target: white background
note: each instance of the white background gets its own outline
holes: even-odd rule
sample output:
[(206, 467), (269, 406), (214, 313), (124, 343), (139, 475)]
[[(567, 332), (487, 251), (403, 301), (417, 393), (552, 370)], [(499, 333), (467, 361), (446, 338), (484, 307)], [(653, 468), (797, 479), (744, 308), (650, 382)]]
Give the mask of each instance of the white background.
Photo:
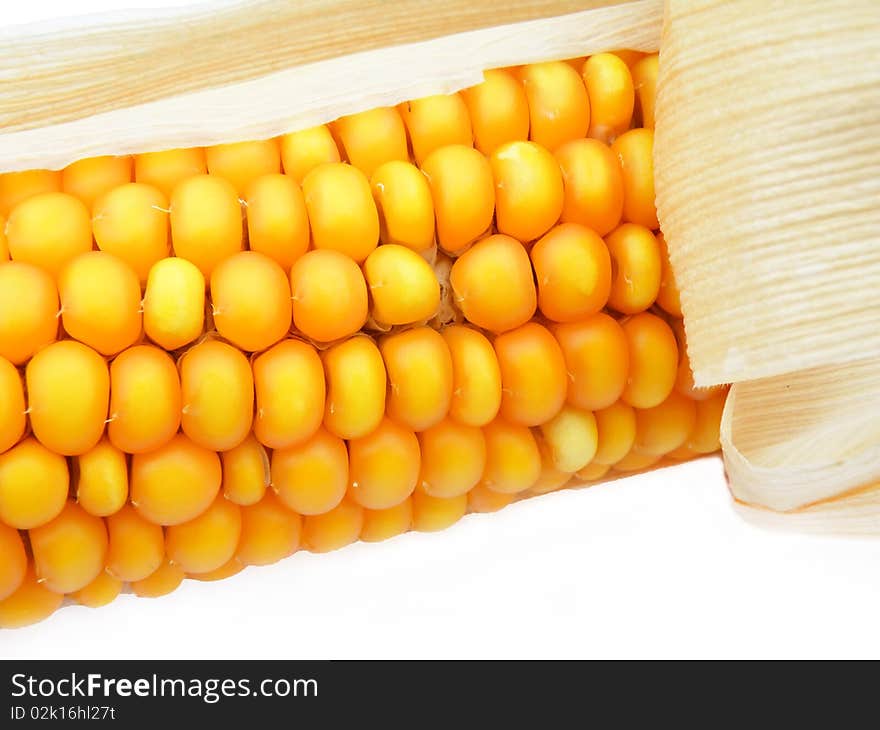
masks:
[[(359, 544), (329, 555), (298, 554), (275, 566), (250, 569), (228, 580), (209, 584), (187, 581), (175, 594), (154, 600), (123, 596), (104, 610), (68, 606), (47, 621), (27, 629), (0, 632), (0, 658), (184, 658), (675, 657), (878, 657), (880, 633), (873, 631), (880, 610), (880, 542), (769, 533), (748, 525), (733, 510), (719, 459), (711, 458), (587, 489), (557, 493), (517, 503), (496, 514), (468, 516), (453, 528), (437, 534), (409, 534), (378, 545)], [(30, 0), (5, 4), (0, 25), (42, 20), (69, 13), (61, 0)], [(105, 11), (138, 1), (77, 0), (77, 12)], [(139, 1), (139, 8), (184, 5), (173, 0)]]

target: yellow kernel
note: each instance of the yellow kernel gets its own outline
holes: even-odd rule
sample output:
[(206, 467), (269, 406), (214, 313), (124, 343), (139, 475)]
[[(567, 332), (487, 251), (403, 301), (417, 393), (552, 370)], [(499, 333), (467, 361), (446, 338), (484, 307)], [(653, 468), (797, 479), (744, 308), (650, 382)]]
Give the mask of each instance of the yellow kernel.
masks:
[(324, 424), (329, 431), (340, 438), (348, 439), (366, 436), (378, 426), (385, 412), (386, 398), (386, 370), (380, 351), (371, 338), (363, 336), (357, 336), (336, 344), (322, 353), (327, 389)]
[(399, 244), (420, 253), (433, 247), (435, 226), (433, 201), (427, 179), (418, 168), (408, 162), (394, 160), (385, 163), (375, 169), (370, 181), (373, 196), (380, 219), (380, 237), (383, 244)]
[(161, 526), (145, 519), (133, 505), (127, 504), (114, 514), (107, 517), (106, 521), (109, 539), (109, 545), (106, 562), (107, 571), (122, 582), (133, 582), (142, 580), (155, 572), (163, 562), (165, 551), (163, 530)]
[(629, 453), (635, 443), (637, 426), (635, 410), (622, 401), (617, 401), (608, 407), (595, 411), (594, 415), (596, 420), (598, 435), (598, 446), (592, 461), (604, 465), (613, 465)]
[(17, 591), (24, 581), (27, 573), (28, 561), (23, 541), (19, 531), (0, 522), (0, 552), (3, 556), (3, 560), (0, 564), (0, 603)]
[(27, 365), (26, 376), (30, 422), (34, 435), (46, 446), (59, 454), (76, 455), (86, 452), (97, 444), (104, 432), (109, 402), (109, 373), (106, 361), (95, 351), (83, 344), (72, 340), (64, 340), (52, 344), (38, 352)]
[(719, 429), (728, 390), (724, 389), (705, 400), (696, 402), (696, 418), (693, 428), (687, 438), (686, 445), (691, 451), (697, 454), (706, 454), (716, 452), (720, 447)]
[(496, 224), (499, 232), (523, 242), (531, 241), (540, 237), (558, 222), (564, 206), (564, 189), (561, 169), (556, 159), (547, 149), (533, 142), (514, 141), (506, 144), (496, 149), (489, 158), (495, 183)]
[(629, 49), (620, 49), (611, 52), (626, 64), (631, 69), (640, 59), (644, 58), (647, 54), (643, 52)]
[(9, 361), (0, 356), (0, 454), (13, 447), (23, 436), (26, 428), (25, 401), (24, 387), (20, 373)]
[(348, 454), (344, 441), (321, 427), (307, 442), (288, 448), (276, 449), (271, 456), (271, 477), (273, 490), (287, 508), (304, 515), (323, 514), (333, 509), (342, 501), (348, 486), (349, 469)]
[(636, 409), (637, 432), (635, 446), (640, 452), (662, 456), (684, 445), (696, 422), (696, 403), (673, 390), (663, 402), (651, 408), (643, 409)]
[(385, 509), (395, 506), (411, 495), (418, 481), (420, 465), (420, 455), (418, 441), (414, 433), (386, 418), (373, 432), (366, 436), (349, 441), (349, 494), (355, 502), (368, 509)]
[(575, 321), (599, 311), (605, 306), (611, 287), (611, 260), (605, 243), (599, 235), (590, 229), (574, 223), (564, 223), (555, 227), (533, 245), (530, 254), (537, 281), (538, 295), (538, 306), (546, 318), (560, 322)]
[(0, 216), (8, 217), (11, 210), (28, 198), (45, 193), (61, 191), (61, 172), (40, 169), (17, 172), (12, 172), (0, 174)]
[(467, 512), (468, 499), (466, 493), (451, 497), (441, 497), (429, 495), (418, 488), (412, 495), (412, 529), (423, 532), (439, 531), (449, 527), (461, 519)]
[(540, 476), (542, 468), (542, 460), (538, 446), (531, 431), (528, 427), (509, 423), (499, 417), (483, 428), (486, 444), (487, 461), (483, 480), (483, 484), (493, 491), (514, 494), (524, 491), (532, 486)]
[(284, 271), (273, 259), (255, 251), (243, 251), (229, 257), (218, 264), (211, 275), (210, 284), (214, 323), (220, 335), (243, 350), (252, 352), (267, 349), (284, 337), (290, 329), (292, 314), (291, 292), (288, 278)]
[(476, 86), (463, 90), (461, 94), (467, 106), (473, 129), (475, 146), (482, 153), (487, 156), (492, 154), (496, 148), (510, 141), (527, 140), (529, 132), (529, 109), (525, 91), (513, 74), (503, 69), (484, 70), (484, 81)]
[(65, 193), (51, 192), (30, 197), (16, 206), (9, 214), (6, 226), (7, 242), (11, 259), (32, 264), (43, 269), (55, 278), (67, 263), (76, 256), (92, 249), (91, 217), (87, 208), (79, 199)]
[(613, 139), (628, 129), (632, 119), (634, 104), (634, 91), (633, 80), (627, 64), (617, 55), (610, 53), (599, 53), (588, 58), (583, 66), (582, 75), (589, 98), (590, 108), (590, 125), (588, 133), (590, 137), (606, 141)]
[(108, 546), (108, 539), (104, 520), (89, 514), (74, 502), (68, 502), (60, 514), (53, 521), (28, 531), (37, 575), (47, 589), (61, 593), (73, 593), (91, 583), (103, 569)]
[(223, 580), (241, 572), (245, 567), (235, 556), (223, 565), (211, 571), (199, 573), (187, 573), (186, 577), (190, 579), (205, 582), (209, 582)]
[(143, 517), (158, 525), (173, 525), (189, 521), (205, 511), (213, 501), (220, 489), (222, 477), (220, 458), (217, 454), (194, 443), (182, 434), (177, 434), (171, 441), (158, 449), (144, 454), (136, 454), (132, 457), (130, 482), (131, 500)]
[(660, 247), (653, 233), (643, 226), (628, 223), (620, 226), (607, 236), (606, 240), (612, 263), (613, 278), (608, 303), (610, 307), (624, 314), (635, 314), (649, 308), (655, 301), (660, 290), (663, 266)]
[(235, 447), (244, 440), (252, 426), (254, 403), (254, 386), (251, 366), (241, 351), (226, 343), (218, 340), (206, 340), (189, 349), (180, 362), (181, 395), (183, 404), (181, 426), (184, 433), (197, 444), (213, 451), (221, 451)]
[(33, 565), (29, 565), (26, 576), (17, 590), (9, 596), (0, 602), (0, 629), (10, 629), (23, 627), (46, 619), (60, 607), (64, 599), (63, 594), (51, 591), (42, 583), (37, 580)]
[(169, 257), (159, 261), (150, 269), (143, 302), (143, 324), (146, 335), (165, 350), (175, 350), (195, 340), (203, 332), (205, 311), (205, 279), (198, 267), (183, 258)]
[(0, 263), (6, 262), (10, 259), (7, 240), (5, 235), (6, 221), (5, 217), (0, 214)]
[(205, 149), (207, 167), (209, 174), (224, 178), (231, 183), (239, 195), (243, 195), (251, 183), (257, 178), (263, 175), (281, 172), (280, 146), (276, 139), (268, 139), (215, 145)]
[(169, 594), (178, 588), (186, 576), (182, 568), (166, 559), (154, 572), (145, 578), (131, 583), (130, 586), (133, 592), (139, 597), (152, 598), (163, 596)]
[(70, 596), (71, 598), (81, 605), (91, 608), (99, 608), (109, 604), (117, 598), (121, 592), (122, 582), (103, 571), (90, 583)]
[(512, 424), (524, 426), (537, 426), (548, 421), (558, 413), (564, 404), (568, 385), (565, 360), (559, 345), (549, 330), (534, 321), (498, 336), (493, 343), (500, 368), (502, 391), (500, 415)]
[(136, 182), (151, 185), (161, 191), (166, 198), (170, 199), (175, 187), (186, 179), (208, 173), (204, 148), (182, 148), (137, 154), (134, 159)]
[(468, 500), (468, 510), (472, 512), (481, 513), (495, 512), (510, 504), (517, 496), (513, 493), (502, 493), (489, 488), (484, 483), (480, 483), (468, 492), (467, 496)]
[(413, 504), (412, 497), (406, 499), (399, 504), (386, 509), (375, 510), (363, 509), (363, 522), (360, 535), (360, 539), (366, 542), (376, 542), (383, 541), (407, 532), (411, 529), (413, 518)]
[(290, 176), (279, 174), (269, 174), (256, 178), (246, 190), (248, 241), (250, 250), (266, 255), (272, 259), (287, 272), (295, 261), (307, 251), (310, 239), (309, 221), (303, 194), (299, 184)]
[(666, 312), (674, 317), (681, 318), (682, 314), (680, 295), (671, 263), (667, 244), (662, 232), (657, 234), (656, 239), (659, 245), (661, 258), (661, 279), (658, 294), (656, 300), (658, 305)]
[(624, 193), (623, 220), (641, 225), (653, 230), (659, 227), (655, 205), (653, 162), (653, 129), (636, 128), (622, 134), (612, 143), (612, 150), (619, 158), (623, 175)]
[(636, 96), (636, 114), (641, 126), (647, 129), (653, 129), (655, 122), (655, 104), (658, 69), (658, 54), (655, 53), (644, 57), (632, 65), (631, 70)]
[(499, 366), (493, 346), (484, 335), (475, 329), (461, 325), (453, 325), (442, 328), (441, 333), (450, 351), (453, 370), (453, 391), (449, 411), (450, 417), (463, 424), (479, 427), (485, 425), (495, 418), (500, 408), (501, 398), (501, 379)]
[(456, 93), (447, 95), (435, 95), (405, 102), (398, 107), (409, 134), (416, 163), (420, 165), (435, 150), (452, 144), (470, 146), (473, 142), (471, 122), (467, 107), (461, 95)]
[(214, 175), (197, 175), (181, 182), (175, 187), (171, 197), (170, 220), (173, 247), (175, 255), (191, 262), (197, 266), (205, 278), (209, 279), (214, 269), (221, 261), (243, 249), (243, 232), (241, 208), (238, 194), (234, 186), (225, 178)]
[(567, 401), (572, 405), (587, 410), (597, 410), (610, 406), (619, 398), (625, 387), (630, 364), (630, 358), (626, 338), (620, 325), (609, 315), (601, 312), (577, 322), (554, 325), (552, 331), (561, 348), (569, 377)]
[(453, 377), (451, 355), (444, 340), (437, 331), (429, 327), (418, 327), (383, 337), (380, 341), (380, 348), (388, 378), (387, 415), (404, 426), (415, 431), (421, 431), (438, 423), (448, 414), (453, 388)]
[(592, 229), (601, 236), (606, 235), (619, 225), (623, 212), (624, 197), (623, 176), (618, 158), (606, 144), (596, 139), (579, 139), (565, 143), (556, 150), (555, 157), (560, 166), (564, 185), (564, 201), (561, 216), (563, 222), (578, 223)]
[(405, 246), (393, 244), (384, 244), (373, 251), (364, 263), (364, 272), (372, 301), (371, 313), (375, 321), (387, 325), (401, 325), (427, 320), (435, 314), (440, 302), (440, 286), (433, 269), (423, 257)]
[(54, 519), (63, 509), (68, 498), (69, 476), (67, 462), (63, 457), (49, 450), (34, 438), (28, 438), (0, 455), (0, 520), (13, 528), (24, 530), (44, 525)]
[(644, 470), (658, 463), (662, 457), (657, 455), (643, 453), (634, 447), (627, 455), (613, 465), (612, 469), (617, 472), (624, 473), (631, 473)]
[(541, 433), (549, 449), (552, 465), (561, 472), (573, 473), (587, 465), (595, 456), (598, 444), (598, 431), (596, 418), (592, 412), (567, 406), (550, 420), (541, 425)]
[(270, 449), (286, 448), (304, 442), (314, 434), (322, 423), (325, 405), (325, 380), (322, 362), (313, 346), (298, 340), (285, 340), (258, 356), (253, 362), (253, 368), (257, 409), (254, 424), (254, 432), (258, 440)]
[(57, 340), (59, 300), (55, 280), (42, 269), (27, 263), (11, 261), (0, 264), (0, 355), (16, 365), (23, 365), (39, 350)]
[(169, 255), (168, 200), (158, 188), (141, 183), (127, 183), (110, 190), (96, 201), (93, 211), (92, 226), (95, 240), (99, 249), (115, 256), (126, 263), (135, 273), (141, 283), (145, 283), (151, 268), (155, 263)]
[(108, 516), (120, 510), (128, 499), (128, 470), (125, 453), (111, 444), (105, 437), (91, 450), (77, 457), (78, 477), (76, 488), (76, 501), (87, 513), (99, 517)]
[(305, 516), (303, 522), (302, 541), (303, 545), (312, 552), (320, 553), (335, 550), (346, 546), (358, 540), (364, 520), (364, 511), (362, 507), (349, 499), (344, 499), (341, 503), (331, 510), (322, 514)]
[(527, 496), (535, 496), (550, 493), (559, 490), (569, 483), (572, 477), (572, 473), (567, 471), (562, 471), (554, 464), (552, 454), (550, 448), (546, 442), (542, 441), (539, 444), (539, 448), (542, 458), (542, 464), (541, 473), (536, 481), (527, 491)]
[(309, 172), (316, 167), (324, 163), (340, 163), (340, 155), (335, 140), (327, 127), (323, 125), (301, 130), (281, 136), (281, 155), (285, 174), (292, 177), (300, 185)]
[(299, 548), (302, 530), (302, 519), (300, 515), (286, 508), (270, 490), (259, 503), (241, 508), (241, 533), (236, 555), (237, 560), (243, 565), (269, 565), (293, 554)]
[(519, 74), (527, 96), (530, 113), (530, 139), (552, 152), (560, 145), (571, 140), (585, 137), (589, 128), (591, 116), (590, 101), (582, 79), (576, 70), (563, 61), (530, 64), (522, 67)]
[(460, 252), (487, 231), (492, 223), (495, 205), (495, 187), (491, 167), (486, 157), (468, 145), (450, 145), (436, 150), (424, 160), (421, 166), (430, 186), (436, 221), (438, 242), (443, 249), (452, 253)]
[(198, 516), (186, 522), (170, 526), (166, 530), (166, 553), (169, 559), (181, 567), (185, 572), (196, 573), (203, 573), (215, 570), (229, 561), (235, 554), (241, 532), (241, 508), (219, 494), (210, 506)]
[(328, 342), (355, 334), (363, 325), (368, 315), (368, 296), (366, 283), (362, 272), (358, 266), (349, 256), (331, 249), (309, 251), (294, 263), (290, 273), (291, 290), (293, 299), (292, 318), (294, 327), (308, 337), (319, 342)]
[(668, 397), (675, 384), (678, 362), (678, 351), (674, 334), (668, 324), (660, 318), (650, 313), (641, 313), (629, 318), (622, 323), (630, 355), (630, 366), (626, 386), (620, 398), (635, 408), (651, 408), (660, 404)]
[(406, 130), (398, 110), (392, 107), (378, 107), (369, 110), (342, 117), (335, 122), (334, 129), (342, 143), (348, 161), (362, 172), (369, 178), (380, 165), (393, 160), (408, 161), (408, 152)]
[(480, 428), (459, 423), (448, 418), (418, 434), (421, 463), (421, 472), (419, 478), (419, 488), (429, 495), (447, 498), (464, 495), (480, 482), (485, 469), (486, 461), (486, 447), (485, 438)]
[(84, 203), (87, 209), (91, 211), (96, 200), (113, 188), (130, 183), (132, 179), (132, 158), (128, 156), (102, 156), (82, 159), (68, 165), (62, 172), (62, 191), (75, 196)]
[(168, 442), (177, 431), (180, 423), (182, 401), (179, 376), (175, 363), (165, 351), (150, 345), (140, 345), (125, 350), (112, 361), (110, 368), (110, 421), (107, 428), (110, 442), (119, 449), (128, 453), (141, 453), (155, 449)]
[(497, 234), (480, 241), (454, 261), (451, 272), (450, 280), (458, 306), (469, 321), (482, 328), (498, 333), (513, 329), (527, 322), (533, 315), (537, 306), (537, 296), (534, 283), (531, 262), (525, 249), (519, 242), (508, 236)]
[(263, 447), (251, 433), (241, 444), (220, 454), (223, 474), (222, 488), (225, 498), (234, 503), (244, 506), (255, 504), (262, 499), (270, 483), (269, 466), (269, 457)]
[(580, 481), (587, 482), (593, 482), (601, 480), (607, 475), (612, 466), (594, 461), (575, 473), (575, 478)]
[(379, 220), (368, 178), (357, 167), (342, 163), (327, 163), (314, 168), (303, 181), (303, 190), (311, 229), (313, 245), (315, 249), (331, 249), (344, 254), (361, 264), (379, 243)]
[(112, 356), (136, 342), (141, 337), (141, 297), (138, 277), (126, 263), (111, 254), (100, 251), (92, 251), (75, 256), (61, 271), (58, 282), (63, 326), (69, 335), (106, 356)]

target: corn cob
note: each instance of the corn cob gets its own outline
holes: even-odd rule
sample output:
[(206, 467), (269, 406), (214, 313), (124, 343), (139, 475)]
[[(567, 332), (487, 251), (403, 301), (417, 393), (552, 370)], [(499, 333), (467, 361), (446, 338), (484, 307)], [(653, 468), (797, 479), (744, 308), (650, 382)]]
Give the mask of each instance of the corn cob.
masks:
[(690, 375), (680, 301), (654, 207), (652, 156), (656, 55), (620, 53), (488, 71), (483, 83), (457, 94), (430, 97), (364, 112), (274, 139), (79, 161), (59, 173), (41, 170), (0, 176), (0, 480), (0, 628), (24, 625), (45, 618), (67, 598), (86, 606), (106, 605), (127, 585), (140, 597), (174, 591), (185, 577), (215, 581), (249, 566), (270, 564), (300, 549), (323, 552), (355, 542), (384, 540), (408, 530), (438, 531), (470, 512), (496, 511), (516, 499), (716, 451), (725, 389), (697, 390)]

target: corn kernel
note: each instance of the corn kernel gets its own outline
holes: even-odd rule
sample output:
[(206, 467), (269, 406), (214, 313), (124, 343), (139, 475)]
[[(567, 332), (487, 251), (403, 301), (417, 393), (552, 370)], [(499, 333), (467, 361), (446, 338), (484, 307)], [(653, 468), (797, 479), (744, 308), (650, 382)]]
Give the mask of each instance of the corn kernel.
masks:
[(495, 206), (495, 186), (491, 167), (486, 157), (469, 146), (461, 145), (450, 145), (436, 150), (425, 159), (421, 166), (430, 186), (436, 221), (438, 242), (443, 249), (451, 253), (459, 253), (486, 232), (492, 224)]
[(76, 488), (76, 501), (87, 513), (99, 517), (108, 516), (120, 510), (128, 499), (128, 471), (125, 453), (114, 446), (105, 437), (91, 450), (77, 457), (78, 477)]
[(166, 554), (171, 561), (178, 565), (186, 572), (203, 573), (215, 570), (222, 566), (234, 556), (238, 545), (242, 524), (240, 507), (219, 494), (210, 506), (198, 516), (186, 522), (170, 526), (166, 530)]
[(538, 306), (531, 263), (527, 252), (519, 242), (508, 236), (498, 234), (483, 239), (458, 258), (453, 264), (450, 279), (456, 302), (466, 318), (479, 327), (498, 333), (519, 327), (530, 320)]
[(380, 238), (384, 244), (399, 244), (418, 252), (428, 251), (434, 245), (435, 222), (431, 191), (426, 178), (419, 169), (410, 163), (394, 160), (377, 167), (370, 180), (373, 197), (380, 217)]
[(450, 351), (453, 369), (453, 391), (449, 411), (450, 417), (463, 424), (479, 427), (485, 425), (495, 418), (500, 408), (501, 398), (501, 377), (497, 359), (492, 345), (484, 335), (472, 328), (460, 325), (453, 325), (442, 328), (441, 333)]
[(61, 172), (40, 169), (17, 172), (12, 172), (0, 174), (0, 216), (8, 217), (12, 209), (22, 202), (33, 196), (45, 193), (61, 191)]
[(402, 118), (405, 123), (412, 144), (413, 154), (417, 164), (421, 165), (433, 151), (451, 144), (470, 146), (474, 143), (471, 122), (467, 107), (461, 95), (455, 93), (447, 95), (435, 95), (406, 102), (398, 106)]
[(360, 535), (364, 519), (362, 507), (349, 499), (345, 499), (339, 505), (328, 512), (317, 515), (305, 516), (303, 522), (302, 543), (312, 552), (321, 553), (339, 549), (356, 541)]
[(281, 153), (284, 171), (286, 175), (290, 176), (300, 185), (311, 170), (324, 163), (340, 163), (340, 155), (335, 140), (326, 126), (322, 125), (316, 127), (305, 129), (286, 134), (281, 137)]
[(183, 404), (181, 422), (182, 431), (197, 444), (213, 451), (221, 451), (235, 447), (244, 440), (252, 426), (254, 403), (254, 386), (251, 366), (241, 351), (226, 343), (218, 340), (206, 340), (193, 347), (185, 354), (180, 362), (181, 395)]
[(619, 158), (623, 175), (624, 193), (623, 220), (641, 225), (653, 230), (659, 227), (655, 205), (653, 162), (653, 130), (636, 128), (622, 134), (612, 143), (612, 150)]
[(618, 462), (629, 453), (635, 443), (637, 428), (636, 414), (634, 409), (622, 401), (617, 401), (608, 407), (595, 411), (598, 436), (598, 446), (592, 461), (598, 464), (609, 466)]
[(235, 556), (223, 565), (211, 571), (199, 573), (187, 573), (185, 577), (202, 582), (211, 582), (225, 579), (235, 575), (243, 571), (245, 567)]
[(209, 174), (224, 178), (232, 184), (239, 196), (243, 196), (248, 187), (254, 180), (263, 175), (281, 173), (281, 159), (279, 141), (274, 139), (214, 145), (205, 149), (207, 169)]
[(420, 456), (418, 440), (413, 432), (396, 424), (386, 417), (376, 430), (366, 436), (349, 441), (349, 494), (357, 504), (370, 509), (386, 509), (400, 503), (412, 493), (417, 483), (420, 469)]
[(124, 582), (134, 582), (142, 580), (153, 574), (162, 564), (165, 552), (163, 527), (144, 518), (134, 506), (127, 504), (120, 510), (106, 519), (109, 541), (106, 563), (107, 570), (111, 575)]
[(598, 444), (598, 431), (596, 418), (592, 412), (567, 406), (555, 416), (541, 425), (541, 433), (548, 448), (552, 464), (559, 472), (572, 473), (584, 468), (595, 456)]
[(630, 354), (630, 366), (626, 386), (620, 398), (635, 408), (651, 408), (660, 404), (668, 397), (674, 386), (677, 373), (678, 359), (678, 351), (674, 334), (667, 323), (651, 313), (641, 313), (629, 318), (622, 323)]
[(405, 161), (409, 160), (406, 130), (398, 110), (392, 107), (379, 107), (342, 117), (334, 123), (334, 130), (341, 141), (348, 161), (368, 178), (384, 163), (394, 160)]
[(17, 591), (24, 581), (27, 573), (28, 559), (20, 533), (15, 529), (0, 522), (0, 552), (3, 556), (3, 560), (0, 564), (0, 603)]
[(658, 54), (655, 53), (644, 57), (631, 66), (631, 70), (636, 96), (636, 114), (641, 126), (647, 129), (654, 129), (655, 117), (655, 104), (658, 69)]
[(283, 174), (269, 174), (257, 178), (247, 187), (246, 194), (248, 238), (249, 249), (272, 258), (286, 273), (296, 260), (307, 251), (310, 239), (309, 221), (302, 190), (293, 178)]
[(610, 465), (600, 463), (593, 461), (582, 469), (575, 473), (575, 478), (580, 481), (587, 482), (594, 482), (603, 479), (611, 469)]
[(0, 602), (0, 629), (20, 628), (46, 619), (60, 607), (64, 598), (63, 594), (51, 591), (42, 583), (38, 582), (33, 566), (29, 564), (26, 576), (18, 589), (12, 594)]
[(562, 222), (578, 223), (592, 229), (601, 236), (608, 234), (619, 225), (623, 214), (624, 195), (623, 176), (618, 158), (610, 148), (599, 140), (589, 139), (579, 139), (568, 142), (556, 149), (555, 156), (560, 166), (564, 185), (564, 199), (561, 217)]
[(315, 249), (331, 249), (344, 254), (360, 265), (375, 248), (379, 239), (379, 220), (368, 178), (357, 168), (345, 163), (327, 163), (314, 168), (303, 181), (303, 190), (311, 229), (313, 245)]
[(324, 424), (329, 431), (340, 438), (349, 439), (365, 436), (379, 426), (385, 411), (386, 399), (386, 370), (380, 351), (370, 337), (357, 336), (336, 344), (322, 353), (327, 390)]
[(432, 268), (419, 254), (404, 246), (393, 244), (384, 244), (373, 251), (364, 263), (364, 271), (372, 302), (371, 314), (375, 321), (387, 325), (403, 325), (426, 320), (433, 316), (440, 304), (440, 286)]
[(262, 499), (270, 483), (269, 458), (265, 450), (252, 433), (241, 444), (220, 454), (222, 469), (222, 490), (225, 498), (234, 503), (243, 506), (255, 504)]
[(181, 182), (175, 187), (170, 200), (170, 222), (174, 254), (191, 262), (197, 266), (205, 278), (209, 279), (214, 269), (222, 260), (243, 249), (243, 232), (241, 207), (235, 187), (225, 178), (214, 175), (197, 175)]
[(43, 270), (30, 264), (11, 261), (0, 264), (0, 355), (16, 365), (23, 365), (39, 350), (55, 341), (57, 336), (59, 303), (57, 288), (51, 276)]
[(610, 53), (599, 53), (588, 58), (583, 66), (582, 75), (590, 102), (590, 120), (588, 136), (608, 142), (629, 129), (632, 118), (634, 105), (634, 94), (633, 79), (627, 64), (617, 55)]
[(487, 461), (482, 484), (494, 491), (510, 494), (514, 494), (524, 491), (532, 486), (540, 476), (542, 468), (540, 451), (532, 433), (528, 427), (509, 423), (500, 418), (485, 426), (483, 430), (486, 442)]
[(0, 455), (0, 520), (13, 528), (24, 530), (44, 525), (54, 519), (65, 506), (68, 494), (69, 482), (68, 465), (63, 457), (49, 450), (34, 438), (28, 438)]
[(205, 312), (205, 279), (199, 268), (185, 259), (172, 257), (160, 260), (149, 271), (143, 303), (143, 324), (146, 335), (165, 350), (175, 350), (195, 340), (203, 332)]
[(329, 342), (354, 334), (363, 326), (368, 314), (368, 292), (362, 271), (352, 259), (344, 254), (331, 249), (309, 251), (294, 263), (290, 273), (291, 290), (293, 299), (292, 318), (294, 327), (308, 337), (319, 342)]
[(60, 514), (53, 521), (28, 531), (37, 575), (47, 589), (60, 593), (74, 593), (93, 581), (103, 569), (108, 546), (107, 532), (103, 519), (89, 514), (74, 502), (68, 502)]
[(92, 249), (91, 217), (85, 205), (75, 197), (62, 192), (51, 192), (30, 197), (16, 206), (9, 214), (6, 226), (7, 243), (12, 260), (29, 263), (42, 268), (55, 278), (67, 263), (76, 256)]
[(363, 522), (360, 535), (361, 540), (367, 542), (376, 542), (383, 541), (407, 532), (412, 528), (413, 514), (413, 499), (411, 497), (404, 500), (399, 504), (389, 508), (379, 510), (363, 509)]
[(131, 500), (143, 517), (159, 525), (173, 525), (183, 523), (195, 518), (210, 506), (220, 489), (222, 477), (220, 458), (217, 454), (194, 443), (183, 434), (177, 434), (171, 441), (158, 449), (144, 454), (136, 454), (132, 457), (130, 482)]
[(582, 79), (576, 70), (563, 61), (528, 64), (520, 70), (520, 77), (526, 92), (530, 113), (530, 139), (551, 152), (562, 144), (571, 140), (585, 137), (590, 126), (590, 100)]
[(660, 290), (663, 267), (660, 248), (656, 239), (652, 232), (642, 226), (634, 224), (623, 224), (607, 236), (606, 240), (612, 263), (613, 278), (608, 303), (610, 307), (624, 314), (634, 314), (646, 310), (654, 303)]
[(22, 379), (18, 370), (5, 358), (0, 357), (0, 453), (5, 452), (21, 440), (26, 428), (25, 397)]
[(412, 495), (412, 529), (423, 532), (439, 531), (447, 528), (459, 521), (467, 513), (467, 493), (451, 497), (444, 497), (432, 496), (418, 488)]
[(178, 184), (192, 177), (207, 174), (207, 168), (205, 152), (203, 148), (182, 148), (137, 154), (134, 159), (135, 170), (134, 174), (136, 182), (150, 185), (160, 190), (166, 199), (170, 199), (174, 190)]
[(418, 327), (383, 337), (379, 345), (388, 377), (387, 413), (390, 418), (413, 431), (422, 431), (440, 422), (448, 414), (453, 388), (453, 376), (451, 355), (445, 341), (436, 330), (428, 327)]
[(509, 505), (517, 496), (512, 493), (502, 493), (489, 488), (484, 483), (480, 483), (468, 492), (468, 507), (469, 511), (479, 513), (488, 513), (497, 511)]
[(241, 535), (236, 554), (237, 559), (241, 565), (269, 565), (293, 554), (299, 548), (302, 530), (302, 519), (300, 515), (286, 508), (270, 490), (259, 503), (241, 508)]
[(684, 445), (696, 422), (696, 403), (673, 390), (663, 402), (652, 408), (636, 409), (637, 433), (635, 446), (641, 453), (660, 455), (664, 455)]
[(495, 185), (496, 224), (499, 232), (523, 242), (531, 241), (540, 237), (558, 222), (564, 206), (564, 191), (562, 175), (558, 162), (547, 149), (533, 142), (514, 141), (506, 144), (496, 149), (489, 158)]
[(628, 454), (612, 466), (613, 470), (620, 473), (631, 473), (641, 471), (653, 466), (659, 462), (662, 457), (657, 455), (643, 453), (634, 447)]
[(417, 434), (420, 448), (421, 468), (419, 479), (419, 488), (427, 494), (437, 497), (449, 498), (464, 495), (480, 482), (485, 469), (486, 461), (486, 447), (485, 438), (480, 428), (459, 423), (449, 419), (445, 419), (439, 423)]
[(271, 459), (271, 478), (273, 490), (286, 507), (302, 515), (324, 514), (339, 505), (345, 495), (349, 481), (349, 459), (345, 442), (321, 427), (309, 440), (296, 446), (273, 451)]
[(157, 570), (145, 578), (131, 583), (130, 587), (137, 596), (147, 598), (154, 598), (169, 594), (178, 588), (185, 578), (185, 573), (182, 568), (166, 559)]
[(553, 228), (532, 247), (530, 254), (537, 281), (538, 295), (538, 306), (544, 316), (558, 322), (575, 321), (599, 311), (604, 307), (609, 295), (611, 286), (611, 260), (605, 242), (594, 231), (574, 223), (563, 223)]
[(704, 400), (696, 402), (696, 418), (693, 428), (687, 438), (686, 445), (691, 451), (701, 455), (716, 452), (720, 447), (719, 431), (727, 392), (725, 389)]
[(656, 302), (663, 310), (674, 317), (681, 318), (682, 314), (680, 296), (665, 239), (661, 231), (656, 237), (661, 252), (661, 279)]
[(130, 183), (132, 179), (132, 158), (128, 156), (102, 156), (78, 160), (67, 166), (62, 172), (62, 191), (80, 199), (89, 211), (92, 211), (95, 201), (113, 188)]
[(103, 571), (90, 583), (70, 596), (79, 604), (91, 608), (99, 608), (109, 604), (117, 598), (121, 592), (122, 582)]
[(511, 72), (501, 69), (484, 71), (484, 82), (460, 92), (467, 106), (473, 129), (475, 146), (483, 155), (490, 156), (500, 145), (513, 141), (527, 140), (529, 132), (529, 107), (525, 92), (522, 86)]

